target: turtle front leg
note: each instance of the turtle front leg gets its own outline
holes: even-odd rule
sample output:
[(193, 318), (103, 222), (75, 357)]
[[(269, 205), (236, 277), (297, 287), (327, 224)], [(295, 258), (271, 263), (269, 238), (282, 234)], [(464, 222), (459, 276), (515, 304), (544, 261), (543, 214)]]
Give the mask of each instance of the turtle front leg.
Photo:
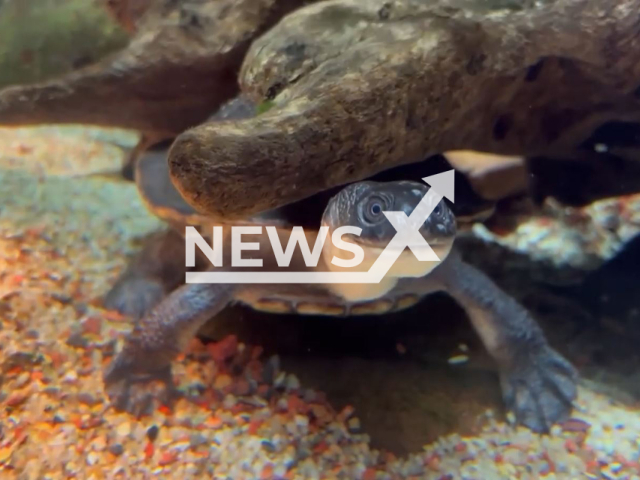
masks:
[(572, 403), (576, 395), (577, 373), (571, 364), (549, 345), (540, 327), (525, 308), (502, 290), (485, 275), (474, 267), (462, 261), (457, 253), (453, 252), (433, 273), (444, 288), (465, 310), (487, 349), (499, 365), (501, 384), (506, 407), (514, 413), (518, 422), (538, 432), (547, 432), (554, 423), (564, 420), (572, 411)]
[(222, 310), (231, 300), (234, 286), (219, 284), (186, 284), (173, 292), (139, 321), (127, 337), (123, 348), (106, 370), (104, 377), (106, 391), (116, 409), (130, 412), (138, 416), (148, 413), (156, 400), (170, 406), (177, 397), (177, 392), (173, 383), (171, 372), (171, 363), (187, 345), (203, 324)]
[(112, 309), (138, 320), (154, 306), (158, 304), (161, 299), (184, 282), (185, 269), (184, 258), (184, 240), (180, 234), (170, 229), (166, 231), (156, 233), (146, 242), (142, 250), (137, 254), (111, 289), (105, 296), (103, 303), (105, 308)]

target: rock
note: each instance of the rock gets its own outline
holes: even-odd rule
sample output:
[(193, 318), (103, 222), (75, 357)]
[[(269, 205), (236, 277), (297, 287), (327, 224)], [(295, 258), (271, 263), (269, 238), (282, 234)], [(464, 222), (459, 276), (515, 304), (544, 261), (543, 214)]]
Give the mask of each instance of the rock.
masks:
[(124, 422), (120, 424), (119, 424), (116, 430), (117, 435), (121, 437), (125, 437), (129, 435), (131, 432), (131, 424), (128, 422)]
[(114, 444), (109, 447), (109, 452), (116, 456), (120, 456), (124, 451), (124, 449), (122, 445), (118, 443)]
[(14, 368), (19, 367), (26, 370), (32, 368), (32, 366), (42, 363), (42, 358), (34, 352), (20, 351), (16, 351), (6, 355), (5, 360), (0, 365), (0, 370), (5, 373)]
[(97, 405), (102, 401), (90, 393), (84, 392), (77, 394), (77, 399), (79, 403), (85, 404), (91, 406)]
[(147, 437), (150, 442), (154, 442), (157, 437), (159, 432), (159, 427), (156, 425), (152, 425), (147, 431)]
[(288, 391), (292, 391), (299, 390), (301, 386), (299, 381), (297, 377), (293, 374), (289, 374), (286, 376), (285, 383), (285, 389)]
[(71, 334), (67, 339), (66, 344), (72, 347), (85, 349), (89, 346), (91, 342), (86, 338), (84, 336), (83, 332), (78, 331)]

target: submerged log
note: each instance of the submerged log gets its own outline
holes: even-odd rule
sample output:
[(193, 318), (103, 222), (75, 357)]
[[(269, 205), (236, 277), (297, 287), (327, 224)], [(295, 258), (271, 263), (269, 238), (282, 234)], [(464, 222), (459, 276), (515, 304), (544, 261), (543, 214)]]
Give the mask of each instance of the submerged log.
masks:
[(116, 2), (114, 8), (126, 4), (137, 9), (111, 12), (124, 24), (136, 32), (127, 47), (99, 62), (52, 80), (34, 84), (10, 87), (0, 91), (0, 125), (30, 125), (46, 123), (79, 123), (127, 128), (140, 131), (148, 145), (174, 136), (205, 120), (225, 101), (233, 97), (238, 92), (237, 73), (247, 50), (255, 38), (300, 4), (304, 0), (184, 0), (180, 2), (169, 0), (152, 1)]
[(261, 114), (251, 119), (219, 123), (206, 123), (181, 134), (170, 149), (169, 164), (175, 185), (192, 207), (222, 220), (243, 217), (305, 198), (325, 189), (361, 179), (391, 167), (421, 160), (435, 153), (468, 149), (505, 155), (538, 156), (572, 159), (577, 153), (595, 148), (587, 141), (598, 128), (612, 121), (639, 121), (640, 47), (640, 0), (622, 0), (614, 4), (597, 0), (549, 0), (541, 2), (489, 2), (478, 0), (369, 0), (328, 0), (294, 11), (252, 44), (239, 75), (243, 94), (261, 104)]

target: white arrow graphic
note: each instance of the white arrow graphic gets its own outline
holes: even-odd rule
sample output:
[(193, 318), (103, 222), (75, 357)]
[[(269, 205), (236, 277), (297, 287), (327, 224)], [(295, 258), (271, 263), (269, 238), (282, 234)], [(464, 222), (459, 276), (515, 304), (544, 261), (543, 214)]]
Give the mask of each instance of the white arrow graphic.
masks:
[(440, 260), (423, 237), (419, 234), (419, 230), (441, 200), (445, 197), (454, 202), (454, 170), (422, 178), (431, 187), (408, 218), (404, 212), (382, 212), (398, 231), (367, 272), (256, 272), (228, 272), (222, 271), (186, 272), (186, 283), (267, 284), (280, 284), (303, 283), (317, 284), (338, 283), (378, 283), (382, 280), (406, 247), (410, 248), (419, 261), (436, 261)]

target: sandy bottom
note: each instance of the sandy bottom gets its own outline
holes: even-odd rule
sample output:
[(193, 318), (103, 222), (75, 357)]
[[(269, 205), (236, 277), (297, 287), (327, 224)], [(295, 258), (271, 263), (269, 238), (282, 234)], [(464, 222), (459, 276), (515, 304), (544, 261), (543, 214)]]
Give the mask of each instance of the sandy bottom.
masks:
[[(495, 369), (459, 310), (447, 298), (435, 297), (409, 312), (385, 318), (335, 319), (269, 316), (238, 308), (228, 309), (211, 333), (218, 341), (206, 345), (196, 341), (174, 367), (174, 377), (182, 390), (198, 396), (196, 401), (180, 400), (173, 412), (162, 409), (141, 420), (113, 411), (106, 400), (100, 374), (129, 325), (128, 319), (100, 308), (100, 301), (144, 236), (162, 226), (141, 205), (133, 185), (87, 174), (119, 168), (122, 151), (104, 140), (130, 145), (133, 140), (125, 135), (75, 129), (44, 128), (0, 131), (0, 478), (41, 479), (160, 478), (271, 479), (566, 479), (640, 479), (640, 419), (635, 402), (639, 395), (637, 340), (593, 326), (573, 303), (542, 294), (536, 287), (531, 266), (521, 258), (490, 249), (479, 255), (490, 274), (536, 313), (553, 343), (579, 367), (585, 378), (572, 419), (543, 436), (510, 425), (503, 415)], [(255, 390), (247, 379), (258, 379)], [(472, 243), (467, 252), (483, 247)], [(269, 355), (279, 354), (280, 365)]]

